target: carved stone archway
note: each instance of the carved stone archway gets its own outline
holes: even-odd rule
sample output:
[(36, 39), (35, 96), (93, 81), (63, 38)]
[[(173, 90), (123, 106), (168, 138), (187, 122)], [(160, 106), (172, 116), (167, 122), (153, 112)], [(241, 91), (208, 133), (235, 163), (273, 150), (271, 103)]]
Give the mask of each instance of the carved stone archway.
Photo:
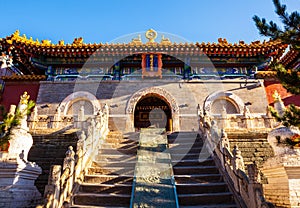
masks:
[(73, 104), (76, 102), (82, 101), (91, 103), (92, 107), (92, 113), (95, 114), (101, 109), (101, 106), (99, 102), (96, 97), (92, 94), (88, 92), (84, 91), (78, 91), (73, 93), (68, 96), (62, 101), (58, 107), (58, 108), (63, 115), (67, 115), (68, 113), (68, 111), (72, 105)]
[(126, 110), (126, 114), (128, 115), (128, 119), (126, 124), (127, 128), (127, 130), (134, 131), (134, 110), (136, 106), (137, 103), (143, 98), (149, 95), (156, 96), (163, 100), (170, 106), (172, 115), (172, 127), (173, 131), (178, 131), (180, 130), (179, 119), (179, 108), (177, 104), (176, 99), (166, 90), (162, 88), (156, 87), (152, 87), (148, 88), (145, 88), (140, 90), (133, 94), (129, 100), (128, 99)]
[(244, 103), (242, 99), (233, 93), (231, 92), (225, 91), (217, 91), (219, 92), (215, 92), (208, 96), (205, 100), (203, 108), (204, 110), (207, 114), (211, 114), (212, 112), (212, 108), (214, 101), (218, 100), (226, 100), (233, 104), (236, 108), (238, 114), (243, 114), (244, 108)]

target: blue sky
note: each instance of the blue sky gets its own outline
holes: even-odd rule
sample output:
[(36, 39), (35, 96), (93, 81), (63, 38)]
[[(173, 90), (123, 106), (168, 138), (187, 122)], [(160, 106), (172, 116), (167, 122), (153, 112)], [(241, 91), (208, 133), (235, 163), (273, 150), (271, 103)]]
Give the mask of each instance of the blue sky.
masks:
[[(243, 40), (248, 43), (255, 40), (265, 39), (259, 35), (252, 18), (256, 14), (261, 17), (265, 17), (269, 20), (274, 20), (279, 22), (277, 17), (274, 12), (274, 7), (271, 0), (176, 0), (171, 1), (161, 0), (141, 1), (143, 0), (87, 0), (83, 1), (69, 0), (53, 0), (49, 1), (37, 0), (26, 1), (10, 0), (1, 0), (1, 12), (2, 22), (0, 32), (0, 37), (6, 37), (18, 29), (28, 37), (32, 36), (35, 39), (50, 39), (54, 44), (63, 39), (67, 43), (71, 43), (75, 37), (83, 37), (84, 42), (90, 43), (108, 42), (121, 36), (132, 33), (143, 31), (152, 28), (156, 30), (175, 34), (183, 37), (191, 42), (216, 42), (219, 37), (225, 38), (230, 42), (236, 42)], [(282, 2), (288, 6), (289, 11), (300, 10), (300, 0), (282, 0)]]

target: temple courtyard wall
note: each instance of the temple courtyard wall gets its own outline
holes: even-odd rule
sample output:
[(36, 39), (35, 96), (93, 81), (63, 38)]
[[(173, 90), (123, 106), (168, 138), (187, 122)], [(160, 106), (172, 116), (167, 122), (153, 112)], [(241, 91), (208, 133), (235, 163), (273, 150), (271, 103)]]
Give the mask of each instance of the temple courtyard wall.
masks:
[(84, 109), (96, 114), (97, 109), (107, 104), (110, 112), (109, 124), (110, 130), (127, 131), (134, 131), (133, 122), (133, 114), (136, 103), (144, 96), (148, 95), (152, 95), (160, 97), (168, 103), (172, 111), (173, 127), (173, 131), (191, 131), (198, 129), (197, 106), (199, 105), (201, 111), (210, 111), (210, 104), (215, 99), (231, 100), (237, 108), (238, 113), (242, 114), (245, 102), (251, 114), (265, 114), (268, 103), (262, 80), (223, 80), (189, 81), (159, 80), (146, 80), (126, 81), (54, 81), (44, 81), (40, 82), (40, 87), (37, 98), (37, 109), (39, 115), (47, 115), (50, 120), (53, 120), (58, 112), (62, 115), (70, 114), (70, 106), (76, 102), (86, 106), (88, 102), (92, 104), (92, 110)]

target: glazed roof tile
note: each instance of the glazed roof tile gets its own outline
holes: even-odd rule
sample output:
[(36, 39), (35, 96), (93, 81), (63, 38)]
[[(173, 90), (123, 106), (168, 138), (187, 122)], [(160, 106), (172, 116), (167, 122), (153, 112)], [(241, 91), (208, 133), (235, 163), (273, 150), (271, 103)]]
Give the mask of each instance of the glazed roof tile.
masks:
[(197, 43), (173, 43), (169, 41), (165, 42), (154, 42), (142, 43), (133, 41), (129, 43), (92, 43), (84, 43), (82, 38), (75, 38), (72, 44), (66, 44), (60, 40), (58, 44), (54, 44), (49, 40), (33, 40), (31, 37), (27, 39), (26, 35), (20, 35), (19, 31), (16, 31), (15, 33), (1, 40), (2, 44), (7, 44), (18, 48), (30, 54), (41, 54), (47, 56), (63, 56), (67, 55), (72, 57), (81, 56), (86, 57), (91, 55), (96, 52), (103, 54), (125, 54), (135, 52), (161, 52), (166, 51), (182, 54), (199, 54), (204, 53), (208, 55), (227, 56), (233, 55), (250, 57), (260, 55), (275, 55), (277, 59), (282, 55), (287, 46), (279, 41), (263, 41), (265, 42), (255, 41), (247, 44), (242, 41), (238, 43), (228, 43), (226, 39), (219, 38), (217, 43)]
[(15, 74), (11, 76), (2, 76), (1, 79), (5, 81), (18, 81), (22, 80), (27, 81), (37, 81), (46, 80), (46, 76), (44, 75), (17, 75)]

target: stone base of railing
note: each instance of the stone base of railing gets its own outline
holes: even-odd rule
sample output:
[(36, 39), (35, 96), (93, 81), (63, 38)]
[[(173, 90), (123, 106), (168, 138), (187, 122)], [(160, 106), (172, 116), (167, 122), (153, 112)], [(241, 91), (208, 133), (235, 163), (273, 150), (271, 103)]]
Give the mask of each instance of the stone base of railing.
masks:
[(38, 204), (42, 200), (41, 195), (35, 186), (34, 183), (36, 179), (41, 173), (41, 168), (33, 163), (29, 162), (18, 162), (15, 160), (11, 161), (0, 161), (0, 207), (14, 208), (23, 207), (33, 207)]

